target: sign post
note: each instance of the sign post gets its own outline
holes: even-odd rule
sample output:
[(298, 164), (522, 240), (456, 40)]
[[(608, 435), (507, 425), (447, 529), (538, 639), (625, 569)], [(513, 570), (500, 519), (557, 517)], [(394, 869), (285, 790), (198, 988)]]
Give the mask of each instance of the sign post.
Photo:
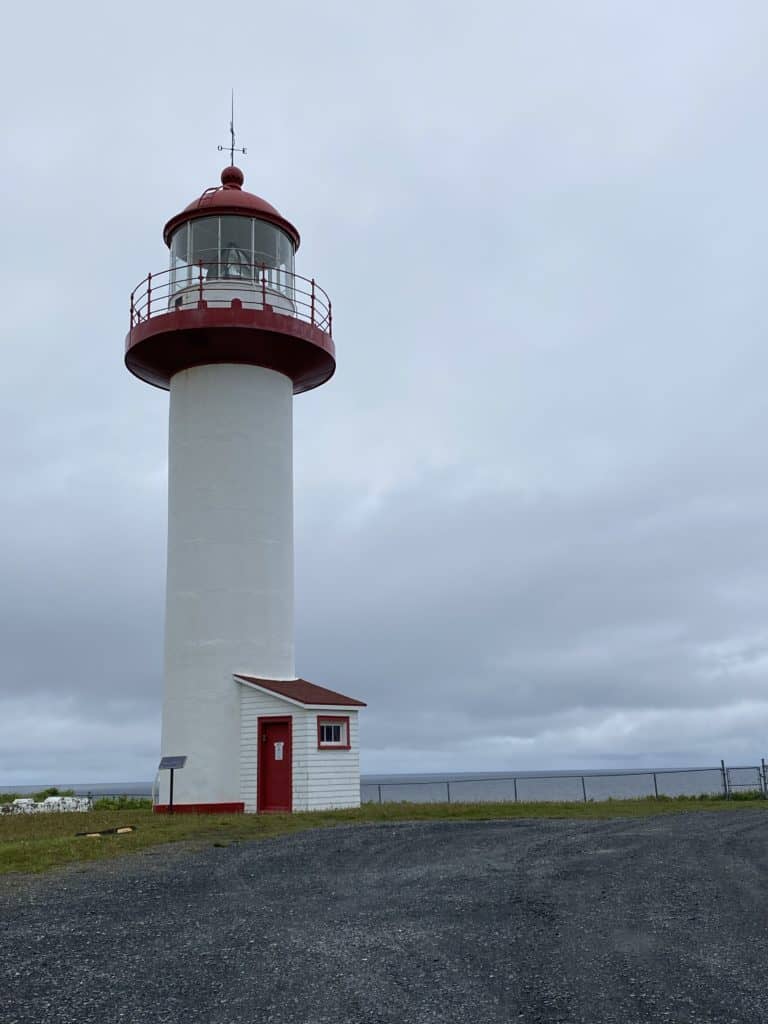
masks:
[(170, 781), (169, 798), (168, 813), (173, 814), (174, 776), (175, 770), (184, 768), (187, 758), (187, 755), (182, 756), (163, 756), (159, 765), (159, 770), (170, 770)]

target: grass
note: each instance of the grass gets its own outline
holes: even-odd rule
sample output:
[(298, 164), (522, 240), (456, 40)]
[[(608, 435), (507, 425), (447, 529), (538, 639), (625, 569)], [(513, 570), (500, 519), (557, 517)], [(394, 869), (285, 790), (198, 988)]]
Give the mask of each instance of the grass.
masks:
[(151, 810), (152, 804), (151, 799), (147, 798), (127, 796), (117, 796), (113, 797), (104, 797), (95, 799), (93, 805), (94, 811), (102, 811), (109, 810), (113, 811), (134, 810)]
[[(768, 802), (755, 796), (729, 801), (714, 797), (674, 798), (665, 797), (578, 803), (480, 803), (422, 804), (402, 803), (366, 804), (357, 809), (270, 815), (154, 815), (148, 807), (128, 809), (103, 806), (91, 812), (30, 815), (9, 815), (0, 817), (0, 874), (9, 872), (36, 873), (75, 864), (114, 858), (122, 855), (182, 842), (198, 847), (228, 845), (235, 842), (270, 838), (311, 829), (366, 823), (435, 820), (564, 819), (588, 820), (646, 816), (704, 810), (726, 811), (750, 807), (758, 811), (768, 811)], [(137, 827), (134, 833), (93, 838), (74, 836), (79, 831), (94, 831), (129, 824)]]

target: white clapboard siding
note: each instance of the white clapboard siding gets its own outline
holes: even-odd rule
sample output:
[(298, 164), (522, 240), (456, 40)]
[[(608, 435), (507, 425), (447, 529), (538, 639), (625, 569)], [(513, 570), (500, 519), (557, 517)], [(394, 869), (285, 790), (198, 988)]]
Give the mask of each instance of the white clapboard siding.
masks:
[(350, 738), (351, 750), (317, 749), (316, 717), (313, 723), (314, 732), (308, 747), (309, 787), (307, 809), (319, 809), (325, 807), (356, 807), (360, 805), (358, 713), (354, 711), (349, 714)]
[[(258, 717), (274, 715), (289, 715), (292, 719), (292, 755), (293, 807), (295, 811), (355, 807), (360, 805), (359, 736), (357, 708), (306, 709), (272, 694), (268, 694), (251, 686), (240, 684), (241, 713), (240, 762), (240, 796), (246, 812), (257, 812)], [(349, 717), (351, 750), (329, 749), (319, 750), (317, 740), (317, 718), (325, 715)]]

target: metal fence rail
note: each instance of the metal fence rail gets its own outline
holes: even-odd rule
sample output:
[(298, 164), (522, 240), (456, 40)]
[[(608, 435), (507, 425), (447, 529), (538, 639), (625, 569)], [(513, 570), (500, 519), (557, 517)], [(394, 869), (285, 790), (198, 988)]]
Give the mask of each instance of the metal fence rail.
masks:
[[(751, 791), (768, 800), (768, 766), (764, 757), (758, 765), (728, 766), (722, 760), (719, 766), (683, 769), (664, 769), (618, 772), (587, 772), (572, 774), (532, 775), (513, 774), (488, 778), (457, 775), (417, 780), (393, 780), (391, 776), (385, 781), (362, 777), (361, 798), (362, 803), (409, 802), (585, 802), (612, 799), (713, 795), (731, 798)], [(107, 797), (130, 796), (152, 797), (152, 782), (58, 785), (60, 789), (71, 789), (79, 796)], [(49, 788), (43, 785), (7, 786), (0, 785), (0, 791), (22, 796)]]
[(763, 758), (759, 765), (727, 766), (722, 760), (719, 766), (685, 769), (667, 769), (551, 775), (513, 775), (489, 778), (458, 777), (379, 782), (363, 781), (361, 785), (361, 799), (362, 803), (377, 802), (583, 802), (617, 799), (717, 795), (730, 798), (739, 793), (753, 792), (768, 800), (768, 773)]

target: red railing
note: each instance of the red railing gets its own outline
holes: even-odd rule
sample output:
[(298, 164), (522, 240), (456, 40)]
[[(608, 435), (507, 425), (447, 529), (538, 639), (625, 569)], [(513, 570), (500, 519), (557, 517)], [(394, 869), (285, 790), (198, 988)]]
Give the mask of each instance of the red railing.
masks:
[(201, 263), (195, 266), (185, 266), (149, 274), (130, 294), (130, 329), (151, 318), (172, 312), (198, 309), (198, 303), (206, 303), (211, 308), (229, 306), (232, 292), (245, 309), (265, 309), (306, 322), (332, 336), (332, 305), (327, 293), (312, 279), (262, 264), (237, 263), (234, 268)]

